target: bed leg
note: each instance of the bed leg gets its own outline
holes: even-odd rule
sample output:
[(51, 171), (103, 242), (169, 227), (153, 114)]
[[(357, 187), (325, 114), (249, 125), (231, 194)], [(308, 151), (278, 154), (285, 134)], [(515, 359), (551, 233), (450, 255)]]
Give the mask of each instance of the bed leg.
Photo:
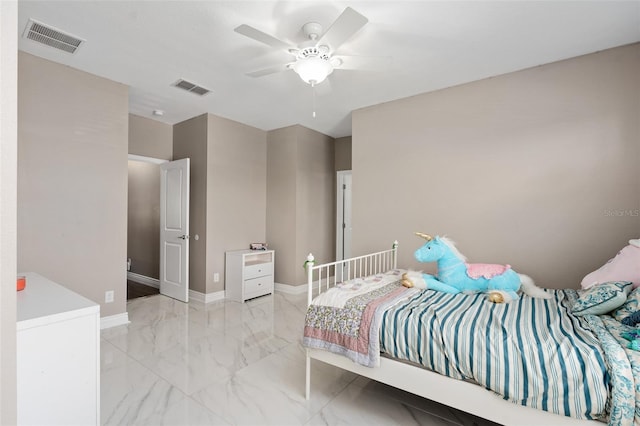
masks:
[(310, 399), (310, 358), (307, 350), (306, 359), (306, 373), (305, 394), (305, 399), (308, 400)]

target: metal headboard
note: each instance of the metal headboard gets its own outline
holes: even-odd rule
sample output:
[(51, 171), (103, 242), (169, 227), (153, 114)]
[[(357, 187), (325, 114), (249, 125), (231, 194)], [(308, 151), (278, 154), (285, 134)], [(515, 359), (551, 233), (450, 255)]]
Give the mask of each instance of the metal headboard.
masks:
[[(314, 256), (310, 253), (307, 257), (305, 265), (307, 271), (308, 291), (308, 304), (310, 305), (314, 297), (341, 282), (353, 279), (388, 271), (397, 267), (397, 252), (398, 242), (394, 241), (392, 248), (387, 250), (356, 257), (319, 265), (316, 266)], [(317, 284), (317, 292), (314, 296), (314, 284)]]

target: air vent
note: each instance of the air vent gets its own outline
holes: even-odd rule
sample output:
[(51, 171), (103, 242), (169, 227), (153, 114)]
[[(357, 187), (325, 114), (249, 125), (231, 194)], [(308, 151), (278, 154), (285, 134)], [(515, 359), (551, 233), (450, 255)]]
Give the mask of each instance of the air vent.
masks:
[(195, 94), (202, 96), (210, 92), (210, 90), (187, 81), (182, 79), (181, 79), (176, 82), (172, 85), (174, 86)]
[(31, 18), (28, 22), (24, 32), (23, 37), (46, 45), (72, 54), (76, 52), (77, 50), (85, 40), (79, 38), (32, 19)]

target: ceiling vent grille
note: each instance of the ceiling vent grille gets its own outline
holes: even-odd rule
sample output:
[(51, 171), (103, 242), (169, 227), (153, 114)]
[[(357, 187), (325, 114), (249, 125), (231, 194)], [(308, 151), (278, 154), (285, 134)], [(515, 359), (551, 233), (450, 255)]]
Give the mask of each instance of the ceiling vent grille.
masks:
[(59, 30), (37, 21), (30, 19), (28, 22), (24, 32), (23, 37), (46, 45), (72, 54), (76, 52), (77, 50), (85, 40), (79, 38)]
[(202, 96), (207, 94), (211, 91), (203, 87), (182, 79), (181, 79), (176, 82), (172, 85), (174, 86), (192, 93)]

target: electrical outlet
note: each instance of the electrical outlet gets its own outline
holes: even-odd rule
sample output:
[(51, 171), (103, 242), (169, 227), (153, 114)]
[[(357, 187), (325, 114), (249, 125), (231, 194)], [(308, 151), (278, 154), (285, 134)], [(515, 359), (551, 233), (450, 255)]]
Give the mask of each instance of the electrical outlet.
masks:
[(110, 303), (114, 302), (114, 291), (112, 290), (110, 291), (106, 291), (105, 294), (105, 303)]
[(214, 273), (213, 277), (213, 281), (215, 282), (219, 282), (220, 281), (220, 277), (219, 273)]

